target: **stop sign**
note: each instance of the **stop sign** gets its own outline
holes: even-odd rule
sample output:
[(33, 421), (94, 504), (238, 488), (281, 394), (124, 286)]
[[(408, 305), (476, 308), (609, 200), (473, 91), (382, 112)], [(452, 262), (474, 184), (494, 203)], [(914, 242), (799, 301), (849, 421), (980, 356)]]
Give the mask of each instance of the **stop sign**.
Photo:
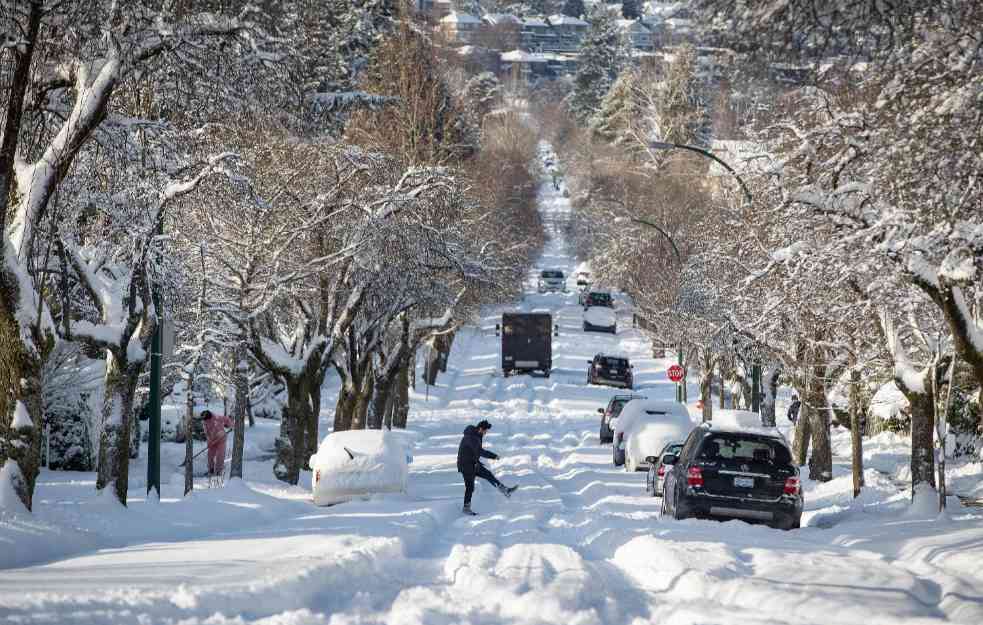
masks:
[(675, 383), (682, 382), (684, 375), (684, 371), (683, 367), (678, 364), (673, 364), (667, 369), (667, 373), (669, 380)]

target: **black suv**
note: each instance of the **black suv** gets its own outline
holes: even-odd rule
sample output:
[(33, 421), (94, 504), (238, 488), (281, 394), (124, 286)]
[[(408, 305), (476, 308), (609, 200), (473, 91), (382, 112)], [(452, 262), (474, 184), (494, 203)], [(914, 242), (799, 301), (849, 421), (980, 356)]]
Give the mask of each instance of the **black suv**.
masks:
[(633, 386), (633, 367), (628, 358), (619, 356), (609, 356), (602, 354), (596, 354), (593, 359), (586, 362), (589, 366), (587, 373), (587, 384), (600, 384), (621, 387), (631, 390)]
[(600, 429), (599, 437), (601, 444), (613, 442), (613, 436), (612, 421), (619, 416), (624, 406), (633, 399), (647, 399), (643, 396), (628, 394), (616, 394), (610, 399), (606, 408), (598, 408), (597, 411), (601, 414)]
[(740, 519), (751, 522), (763, 522), (780, 529), (794, 529), (800, 526), (803, 502), (798, 469), (792, 462), (791, 454), (785, 440), (780, 433), (763, 429), (743, 430), (731, 427), (715, 427), (711, 421), (694, 429), (688, 437), (678, 458), (668, 454), (660, 461), (667, 466), (662, 505), (663, 515), (671, 514), (676, 519), (696, 517)]

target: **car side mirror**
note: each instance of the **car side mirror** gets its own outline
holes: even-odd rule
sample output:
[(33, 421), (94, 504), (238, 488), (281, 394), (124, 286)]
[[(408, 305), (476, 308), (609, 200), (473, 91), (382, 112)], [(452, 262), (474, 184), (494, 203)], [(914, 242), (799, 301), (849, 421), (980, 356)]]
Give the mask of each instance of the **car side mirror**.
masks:
[(500, 324), (496, 324), (495, 327), (495, 334), (496, 336), (500, 336)]
[(559, 327), (558, 325), (553, 327), (553, 335), (555, 336), (559, 336)]
[(603, 415), (605, 413), (605, 409), (603, 408), (598, 408), (597, 411), (598, 413)]
[(645, 462), (649, 464), (655, 464), (657, 460), (658, 459), (654, 456), (648, 456), (645, 458)]
[(678, 460), (678, 456), (671, 454), (667, 454), (662, 457), (662, 464), (667, 465), (673, 465), (677, 464)]
[(586, 361), (588, 365), (592, 365), (594, 363), (590, 360)]

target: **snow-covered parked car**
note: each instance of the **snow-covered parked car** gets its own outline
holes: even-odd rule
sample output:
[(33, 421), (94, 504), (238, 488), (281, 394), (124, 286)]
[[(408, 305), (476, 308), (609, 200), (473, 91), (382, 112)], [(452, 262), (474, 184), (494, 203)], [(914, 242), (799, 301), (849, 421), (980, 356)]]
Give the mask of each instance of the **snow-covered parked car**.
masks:
[(378, 493), (397, 493), (406, 491), (408, 464), (413, 461), (401, 436), (386, 430), (354, 430), (330, 433), (321, 443), (316, 454), (311, 457), (313, 499), (316, 505), (329, 505)]
[(586, 308), (583, 314), (583, 331), (594, 331), (616, 333), (617, 327), (617, 318), (614, 309), (606, 307), (596, 306)]
[(695, 425), (684, 405), (673, 401), (641, 399), (636, 399), (628, 402), (624, 407), (619, 417), (613, 422), (614, 440), (613, 461), (616, 466), (624, 465), (629, 472), (648, 468), (647, 458), (656, 457), (671, 442), (685, 440)]

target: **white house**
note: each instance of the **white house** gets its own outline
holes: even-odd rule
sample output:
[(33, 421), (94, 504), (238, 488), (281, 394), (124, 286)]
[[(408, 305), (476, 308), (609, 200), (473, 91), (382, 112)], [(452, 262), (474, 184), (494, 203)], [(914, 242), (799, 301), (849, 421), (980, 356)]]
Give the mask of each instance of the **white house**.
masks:
[(476, 37), (479, 29), (482, 24), (481, 20), (474, 16), (466, 13), (452, 12), (440, 19), (440, 29), (448, 40), (464, 44), (472, 43)]
[(626, 44), (633, 50), (649, 51), (653, 51), (653, 39), (651, 30), (642, 21), (622, 19), (617, 21), (617, 25)]

